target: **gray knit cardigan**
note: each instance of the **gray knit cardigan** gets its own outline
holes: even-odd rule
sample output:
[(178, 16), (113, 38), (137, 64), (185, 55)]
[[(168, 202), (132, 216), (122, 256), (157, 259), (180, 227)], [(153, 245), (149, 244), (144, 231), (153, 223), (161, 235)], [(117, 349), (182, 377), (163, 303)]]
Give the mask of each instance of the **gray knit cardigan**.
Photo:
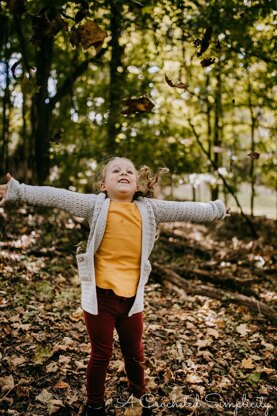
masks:
[[(84, 218), (89, 222), (90, 230), (85, 252), (76, 254), (77, 265), (82, 287), (82, 309), (94, 315), (98, 314), (94, 264), (94, 255), (97, 251), (101, 243), (105, 229), (110, 200), (105, 193), (93, 194), (84, 194), (48, 186), (33, 186), (19, 183), (16, 179), (12, 178), (9, 182), (6, 201), (14, 201), (18, 200), (29, 204), (62, 209), (78, 217)], [(143, 311), (144, 307), (144, 287), (148, 280), (151, 269), (149, 258), (154, 245), (157, 225), (164, 222), (189, 221), (198, 223), (211, 222), (217, 219), (223, 219), (226, 214), (224, 202), (218, 199), (214, 201), (205, 202), (183, 202), (167, 201), (139, 196), (134, 202), (140, 211), (142, 222), (142, 250), (140, 276), (135, 299), (128, 316)]]

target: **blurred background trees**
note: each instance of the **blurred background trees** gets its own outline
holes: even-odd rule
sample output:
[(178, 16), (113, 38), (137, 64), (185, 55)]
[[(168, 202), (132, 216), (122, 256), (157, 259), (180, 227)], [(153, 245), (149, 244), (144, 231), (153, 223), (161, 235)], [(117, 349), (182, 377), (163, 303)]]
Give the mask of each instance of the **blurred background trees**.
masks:
[[(137, 166), (147, 164), (154, 169), (165, 165), (171, 170), (164, 183), (168, 188), (168, 196), (177, 199), (213, 199), (224, 196), (228, 203), (228, 195), (240, 192), (242, 205), (254, 214), (257, 188), (263, 186), (264, 194), (261, 198), (261, 212), (274, 202), (268, 202), (277, 189), (274, 105), (274, 94), (276, 90), (276, 70), (274, 48), (274, 14), (272, 1), (229, 0), (205, 1), (133, 0), (128, 2), (119, 0), (79, 1), (11, 0), (0, 2), (0, 37), (1, 47), (0, 80), (1, 115), (0, 168), (2, 177), (8, 170), (18, 179), (27, 183), (48, 184), (89, 192), (94, 189), (94, 175), (97, 164), (109, 156), (122, 155), (132, 158)], [(229, 190), (224, 185), (222, 176), (229, 183)]]

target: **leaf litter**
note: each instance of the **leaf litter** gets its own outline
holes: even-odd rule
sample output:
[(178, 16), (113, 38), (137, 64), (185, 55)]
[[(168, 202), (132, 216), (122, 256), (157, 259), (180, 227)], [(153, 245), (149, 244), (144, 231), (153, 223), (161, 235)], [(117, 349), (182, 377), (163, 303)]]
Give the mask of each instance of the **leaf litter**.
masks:
[[(77, 274), (74, 247), (88, 235), (88, 229), (66, 213), (56, 210), (31, 207), (22, 208), (8, 206), (0, 211), (0, 231), (2, 236), (0, 246), (1, 298), (0, 311), (2, 332), (1, 343), (1, 390), (0, 415), (80, 415), (85, 401), (85, 374), (90, 348), (80, 305), (80, 283)], [(224, 302), (205, 296), (187, 294), (159, 282), (151, 276), (145, 290), (145, 319), (143, 340), (145, 348), (145, 360), (143, 364), (148, 388), (148, 398), (156, 415), (216, 415), (224, 414), (253, 415), (274, 414), (274, 400), (276, 377), (274, 366), (274, 348), (276, 337), (273, 325), (262, 317), (251, 313), (244, 306)], [(273, 272), (276, 265), (275, 248), (269, 233), (273, 225), (264, 219), (259, 229), (261, 237), (259, 241), (253, 242), (250, 237), (239, 235), (240, 226), (226, 222), (218, 227), (185, 223), (164, 225), (162, 232), (172, 234), (171, 240), (178, 237), (184, 244), (182, 249), (158, 239), (150, 259), (166, 266), (179, 266), (183, 263), (204, 270), (219, 270), (225, 275), (255, 276), (253, 287), (273, 308), (275, 297)], [(110, 415), (137, 415), (141, 413), (140, 401), (128, 399), (127, 380), (120, 350), (118, 337), (115, 331), (113, 354), (107, 374), (106, 385), (106, 404)], [(262, 256), (266, 263), (261, 268), (260, 263), (255, 260), (256, 256)], [(200, 248), (211, 254), (203, 258)], [(193, 280), (201, 285), (197, 278)]]

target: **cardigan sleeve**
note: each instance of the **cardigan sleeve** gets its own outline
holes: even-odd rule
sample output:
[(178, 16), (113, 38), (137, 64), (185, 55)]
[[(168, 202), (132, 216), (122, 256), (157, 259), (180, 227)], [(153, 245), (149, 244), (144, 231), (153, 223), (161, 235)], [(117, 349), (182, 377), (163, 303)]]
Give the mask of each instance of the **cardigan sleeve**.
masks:
[(47, 186), (36, 186), (21, 184), (15, 179), (13, 178), (9, 181), (6, 199), (7, 202), (11, 201), (12, 202), (18, 201), (25, 202), (28, 204), (48, 207), (59, 208), (79, 217), (87, 218), (88, 219), (92, 213), (97, 195), (95, 194), (84, 194), (71, 191), (64, 189)]
[(153, 207), (156, 220), (157, 224), (165, 222), (188, 221), (192, 222), (199, 223), (211, 222), (217, 219), (223, 219), (226, 215), (226, 211), (224, 202), (222, 200), (218, 199), (214, 201), (204, 202), (191, 202), (187, 201), (183, 202), (171, 201), (167, 201), (156, 199), (150, 199)]

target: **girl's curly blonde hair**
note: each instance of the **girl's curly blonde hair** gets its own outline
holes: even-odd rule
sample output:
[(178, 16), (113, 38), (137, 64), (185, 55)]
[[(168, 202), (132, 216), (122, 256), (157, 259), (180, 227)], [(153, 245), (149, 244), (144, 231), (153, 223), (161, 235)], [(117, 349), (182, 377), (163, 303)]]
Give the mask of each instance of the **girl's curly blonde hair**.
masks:
[[(133, 196), (133, 200), (134, 200), (141, 196), (151, 198), (157, 198), (158, 190), (158, 183), (160, 178), (162, 174), (170, 172), (168, 168), (158, 168), (157, 172), (152, 177), (151, 169), (146, 165), (141, 166), (137, 171), (133, 161), (125, 157), (111, 157), (98, 165), (96, 171), (96, 186), (98, 191), (101, 191), (100, 185), (104, 182), (108, 166), (113, 160), (118, 159), (123, 159), (131, 163), (134, 167), (137, 179), (138, 189)], [(107, 191), (104, 191), (106, 194), (107, 196)]]

